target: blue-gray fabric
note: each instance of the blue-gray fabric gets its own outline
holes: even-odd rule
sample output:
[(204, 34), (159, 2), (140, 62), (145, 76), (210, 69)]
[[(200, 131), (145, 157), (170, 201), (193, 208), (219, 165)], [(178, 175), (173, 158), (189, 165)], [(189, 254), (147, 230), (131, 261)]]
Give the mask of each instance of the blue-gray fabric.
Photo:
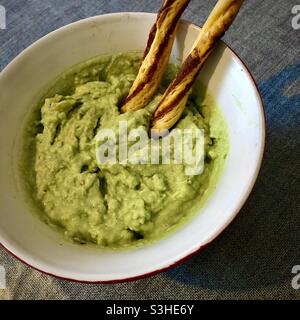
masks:
[[(110, 285), (92, 285), (73, 283), (56, 279), (33, 270), (0, 249), (0, 264), (7, 269), (7, 290), (0, 290), (0, 299), (164, 299), (300, 299), (300, 291), (292, 288), (292, 267), (300, 264), (300, 209), (299, 205), (300, 139), (300, 31), (292, 28), (292, 7), (300, 3), (299, 0), (251, 0), (246, 2), (232, 29), (225, 37), (225, 41), (232, 46), (247, 64), (258, 84), (264, 100), (267, 120), (267, 142), (263, 166), (253, 192), (236, 220), (214, 243), (205, 250), (176, 268), (150, 278), (130, 283)], [(160, 7), (161, 0), (71, 0), (0, 0), (0, 5), (5, 6), (7, 13), (7, 30), (0, 30), (0, 71), (4, 68), (13, 58), (29, 45), (46, 34), (64, 25), (86, 17), (112, 12), (129, 11), (139, 11), (154, 12)], [(192, 0), (183, 17), (202, 26), (215, 1), (211, 0)]]

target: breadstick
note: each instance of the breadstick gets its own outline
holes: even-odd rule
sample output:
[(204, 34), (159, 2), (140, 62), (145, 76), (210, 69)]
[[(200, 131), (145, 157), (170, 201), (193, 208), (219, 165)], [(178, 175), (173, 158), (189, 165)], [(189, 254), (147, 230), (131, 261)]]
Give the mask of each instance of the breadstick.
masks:
[(180, 17), (187, 6), (190, 0), (165, 0), (160, 10), (159, 10), (156, 22), (151, 30), (141, 66), (136, 79), (133, 84), (127, 97), (124, 101), (120, 111), (124, 112), (135, 111), (144, 107), (151, 99), (159, 87), (161, 80), (167, 65), (174, 41), (178, 23)]
[(240, 8), (243, 3), (243, 0), (219, 0), (200, 32), (199, 36), (191, 52), (184, 62), (176, 77), (170, 85), (163, 96), (152, 118), (152, 130), (155, 132), (159, 132), (172, 128), (179, 119), (185, 107), (188, 97), (189, 92), (201, 69), (214, 47), (218, 40), (223, 36), (230, 26), (238, 13)]

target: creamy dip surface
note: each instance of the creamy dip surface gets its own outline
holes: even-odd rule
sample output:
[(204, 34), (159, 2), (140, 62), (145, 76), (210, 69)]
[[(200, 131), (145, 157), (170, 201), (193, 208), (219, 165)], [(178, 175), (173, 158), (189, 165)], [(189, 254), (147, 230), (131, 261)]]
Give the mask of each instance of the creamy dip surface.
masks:
[(186, 176), (185, 164), (130, 164), (98, 165), (96, 158), (96, 135), (101, 128), (116, 128), (120, 121), (128, 121), (129, 129), (142, 127), (149, 131), (152, 114), (162, 94), (175, 75), (177, 68), (171, 65), (167, 69), (159, 91), (150, 104), (145, 109), (120, 115), (119, 105), (127, 94), (137, 74), (140, 63), (140, 56), (133, 54), (120, 54), (112, 56), (98, 57), (70, 69), (58, 78), (31, 113), (30, 118), (26, 125), (21, 162), (22, 175), (28, 196), (44, 221), (64, 233), (67, 238), (82, 244), (91, 243), (104, 247), (115, 248), (139, 246), (163, 237), (192, 217), (203, 205), (215, 188), (222, 171), (228, 151), (228, 133), (221, 113), (204, 89), (195, 87), (191, 93), (186, 109), (176, 126), (178, 128), (202, 128), (205, 133), (205, 166), (202, 175)]

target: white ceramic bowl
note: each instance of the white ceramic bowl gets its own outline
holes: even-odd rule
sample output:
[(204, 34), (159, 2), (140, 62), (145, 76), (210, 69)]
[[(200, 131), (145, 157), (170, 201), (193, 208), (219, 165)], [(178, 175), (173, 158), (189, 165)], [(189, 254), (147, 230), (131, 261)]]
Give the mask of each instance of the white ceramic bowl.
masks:
[[(225, 116), (229, 127), (231, 147), (226, 167), (217, 188), (201, 212), (182, 228), (162, 240), (147, 247), (128, 251), (110, 252), (99, 249), (70, 244), (33, 215), (25, 201), (18, 183), (19, 179), (16, 166), (21, 130), (29, 108), (52, 80), (69, 67), (95, 56), (102, 54), (144, 50), (150, 28), (155, 20), (156, 15), (145, 13), (117, 13), (86, 19), (64, 27), (42, 38), (22, 53), (3, 70), (0, 75), (0, 213), (0, 243), (14, 255), (31, 266), (46, 273), (68, 279), (89, 282), (110, 282), (134, 279), (158, 272), (177, 263), (209, 243), (223, 231), (235, 217), (247, 198), (257, 177), (263, 154), (265, 135), (265, 122), (262, 102), (254, 81), (242, 61), (221, 41), (201, 72), (199, 80), (204, 83), (215, 97)], [(171, 58), (171, 62), (176, 62), (188, 53), (200, 29), (192, 24), (182, 21), (179, 28)]]

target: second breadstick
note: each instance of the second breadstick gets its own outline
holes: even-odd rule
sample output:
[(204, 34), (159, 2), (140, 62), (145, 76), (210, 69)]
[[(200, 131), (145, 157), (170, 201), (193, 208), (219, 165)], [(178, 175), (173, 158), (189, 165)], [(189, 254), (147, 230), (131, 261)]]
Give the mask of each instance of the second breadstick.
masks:
[(178, 121), (185, 107), (188, 97), (189, 90), (190, 90), (204, 63), (210, 54), (218, 40), (223, 36), (234, 20), (244, 0), (219, 0), (217, 4), (211, 13), (203, 28), (201, 29), (200, 34), (191, 52), (184, 62), (179, 72), (176, 77), (170, 85), (159, 104), (153, 116), (152, 123), (152, 130), (155, 132), (159, 132), (172, 128), (174, 124)]

